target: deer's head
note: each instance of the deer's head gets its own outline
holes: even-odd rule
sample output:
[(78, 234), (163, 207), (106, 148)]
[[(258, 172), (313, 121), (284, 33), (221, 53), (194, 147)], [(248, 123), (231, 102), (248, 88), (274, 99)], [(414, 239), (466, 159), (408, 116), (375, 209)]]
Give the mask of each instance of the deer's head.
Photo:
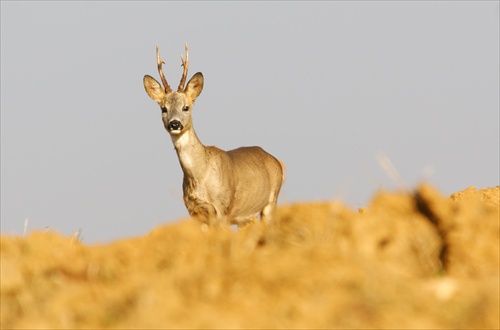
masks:
[(203, 76), (201, 72), (196, 73), (189, 81), (184, 88), (188, 70), (188, 49), (186, 44), (186, 60), (181, 56), (182, 65), (184, 69), (182, 77), (177, 91), (173, 91), (168, 84), (162, 70), (162, 64), (164, 64), (159, 55), (158, 46), (156, 48), (158, 71), (163, 84), (163, 88), (159, 82), (149, 75), (144, 75), (144, 86), (147, 93), (150, 97), (158, 103), (161, 109), (163, 122), (166, 129), (171, 135), (179, 135), (190, 129), (192, 125), (191, 112), (195, 100), (199, 95), (203, 88)]

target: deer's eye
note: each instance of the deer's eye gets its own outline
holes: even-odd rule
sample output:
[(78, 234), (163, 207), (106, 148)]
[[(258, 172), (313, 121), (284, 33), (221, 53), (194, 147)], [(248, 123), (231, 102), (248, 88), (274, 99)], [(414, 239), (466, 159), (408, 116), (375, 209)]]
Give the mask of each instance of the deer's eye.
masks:
[(188, 107), (187, 105), (183, 107), (182, 110), (185, 111), (189, 111), (189, 105)]
[(162, 113), (166, 113), (168, 111), (166, 107), (162, 106), (164, 107), (161, 107), (161, 109)]

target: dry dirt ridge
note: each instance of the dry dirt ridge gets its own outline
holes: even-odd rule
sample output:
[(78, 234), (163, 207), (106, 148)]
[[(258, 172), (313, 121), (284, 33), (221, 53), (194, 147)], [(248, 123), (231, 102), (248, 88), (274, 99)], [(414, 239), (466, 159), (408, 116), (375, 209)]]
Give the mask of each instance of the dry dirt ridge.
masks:
[(443, 196), (430, 185), (421, 185), (414, 192), (378, 193), (367, 208), (354, 211), (337, 202), (293, 204), (279, 208), (279, 224), (266, 227), (257, 222), (240, 231), (202, 230), (196, 222), (187, 220), (157, 228), (148, 235), (101, 245), (87, 246), (70, 237), (63, 237), (53, 232), (34, 232), (26, 237), (1, 236), (1, 328), (18, 328), (142, 328), (338, 328), (499, 329), (499, 267), (499, 187), (476, 190), (472, 187), (448, 197)]

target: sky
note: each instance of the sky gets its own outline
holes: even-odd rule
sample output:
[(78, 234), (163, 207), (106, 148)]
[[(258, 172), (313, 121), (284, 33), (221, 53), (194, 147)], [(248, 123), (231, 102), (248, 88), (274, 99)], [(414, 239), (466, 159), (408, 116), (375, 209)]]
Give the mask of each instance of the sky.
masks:
[(414, 189), (420, 182), (429, 182), (446, 196), (469, 187), (484, 188), (499, 185), (499, 1), (281, 1), (269, 2), (51, 1), (1, 1), (1, 234), (19, 234), (49, 228), (66, 236), (79, 232), (84, 243), (103, 243), (147, 234), (156, 227), (189, 217), (182, 200), (182, 173), (172, 142), (162, 123), (160, 107), (145, 93), (142, 80), (146, 73), (159, 80), (154, 49), (158, 42), (167, 79), (176, 87), (182, 73), (180, 55), (188, 42), (190, 59), (188, 78), (200, 70), (205, 77), (204, 88), (193, 109), (193, 124), (201, 142), (227, 150), (242, 146), (259, 145), (286, 164), (286, 181), (279, 196), (279, 205), (302, 202), (341, 200), (351, 209), (367, 206), (374, 194), (381, 190), (397, 191)]

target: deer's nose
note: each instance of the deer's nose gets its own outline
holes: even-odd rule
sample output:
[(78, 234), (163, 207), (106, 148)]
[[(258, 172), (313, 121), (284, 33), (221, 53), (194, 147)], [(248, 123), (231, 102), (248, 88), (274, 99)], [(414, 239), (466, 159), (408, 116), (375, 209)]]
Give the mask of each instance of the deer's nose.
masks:
[(178, 120), (173, 120), (169, 122), (168, 127), (169, 130), (174, 131), (181, 130), (183, 128), (181, 122)]

